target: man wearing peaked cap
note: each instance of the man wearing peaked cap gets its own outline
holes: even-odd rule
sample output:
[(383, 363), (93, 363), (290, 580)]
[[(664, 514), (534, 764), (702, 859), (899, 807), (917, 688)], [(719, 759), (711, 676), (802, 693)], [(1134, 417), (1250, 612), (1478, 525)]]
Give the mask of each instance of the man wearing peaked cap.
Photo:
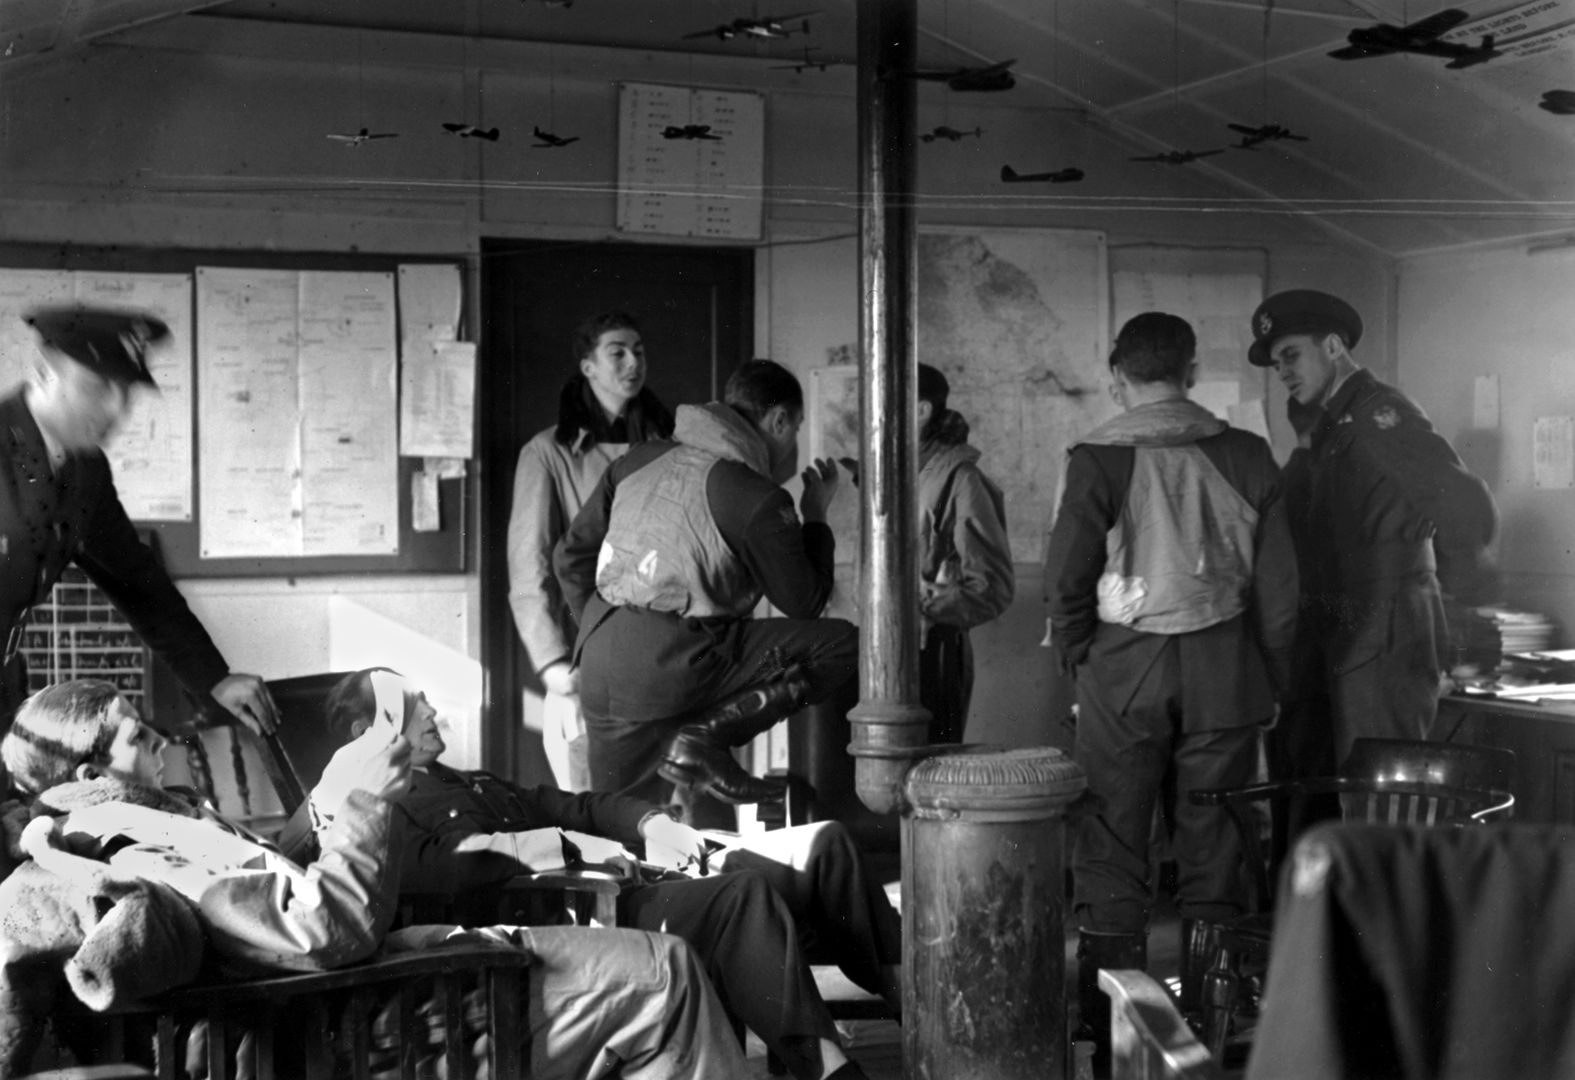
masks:
[(155, 384), (148, 365), (149, 351), (170, 338), (168, 325), (146, 312), (77, 305), (51, 305), (34, 308), (22, 317), (39, 336), (39, 355), (30, 381), (0, 398), (0, 642), (0, 732), (28, 692), (27, 671), (19, 650), (29, 608), (45, 600), (68, 563), (75, 563), (96, 583), (199, 701), (209, 695), (253, 729), (272, 730), (278, 720), (274, 704), (258, 676), (234, 673), (149, 548), (143, 544), (119, 500), (103, 448), (130, 410), (134, 386)]
[(1321, 679), (1328, 692), (1336, 761), (1343, 760), (1358, 737), (1426, 738), (1435, 719), (1441, 669), (1448, 663), (1449, 642), (1442, 592), (1466, 603), (1483, 603), (1492, 584), (1486, 556), (1497, 529), (1497, 511), (1485, 484), (1471, 474), (1415, 401), (1358, 365), (1350, 352), (1362, 338), (1362, 320), (1353, 307), (1339, 298), (1316, 290), (1292, 290), (1269, 296), (1252, 315), (1251, 363), (1273, 368), (1298, 406), (1321, 409), (1309, 434), (1305, 512), (1293, 520), (1302, 559), (1303, 620), (1314, 620), (1308, 639), (1322, 641)]
[(163, 343), (169, 336), (169, 327), (155, 316), (141, 312), (64, 305), (34, 308), (23, 319), (37, 332), (44, 346), (62, 353), (106, 379), (123, 383), (156, 385), (147, 364), (149, 346)]

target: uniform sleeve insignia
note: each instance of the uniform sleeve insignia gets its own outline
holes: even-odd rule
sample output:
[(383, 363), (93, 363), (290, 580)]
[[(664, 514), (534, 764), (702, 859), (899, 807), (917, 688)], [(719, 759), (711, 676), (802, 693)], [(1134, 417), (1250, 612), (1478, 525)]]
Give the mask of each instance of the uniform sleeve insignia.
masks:
[(789, 505), (782, 508), (781, 512), (781, 516), (784, 526), (791, 528), (799, 525), (799, 520), (797, 515), (793, 508)]
[(1374, 411), (1372, 415), (1372, 420), (1377, 427), (1383, 430), (1395, 428), (1400, 422), (1400, 416), (1396, 408), (1392, 405), (1384, 405)]

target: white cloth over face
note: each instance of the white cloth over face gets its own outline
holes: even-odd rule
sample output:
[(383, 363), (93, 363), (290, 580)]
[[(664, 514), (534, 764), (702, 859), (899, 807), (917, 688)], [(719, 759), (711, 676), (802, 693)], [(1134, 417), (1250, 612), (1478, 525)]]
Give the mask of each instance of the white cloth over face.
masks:
[(369, 675), (374, 697), (374, 712), (370, 723), (362, 734), (336, 751), (310, 795), (314, 827), (319, 830), (327, 826), (351, 791), (357, 787), (363, 775), (366, 763), (403, 732), (408, 683), (400, 674), (385, 670), (375, 670)]

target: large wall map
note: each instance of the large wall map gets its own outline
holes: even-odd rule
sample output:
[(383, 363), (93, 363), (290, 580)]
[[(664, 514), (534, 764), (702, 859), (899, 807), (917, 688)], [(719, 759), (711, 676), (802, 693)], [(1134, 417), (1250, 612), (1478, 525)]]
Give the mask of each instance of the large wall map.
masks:
[(972, 442), (982, 450), (981, 467), (1004, 491), (1014, 559), (1023, 563), (1041, 559), (1044, 532), (1054, 513), (1067, 447), (1115, 410), (1106, 390), (1107, 291), (1102, 234), (1071, 232), (1016, 232), (996, 234), (927, 233), (919, 235), (918, 342), (920, 360), (940, 369), (951, 384), (950, 406), (969, 420)]
[[(1115, 411), (1105, 387), (1108, 315), (1104, 243), (1101, 233), (1060, 231), (1019, 231), (1010, 233), (924, 232), (918, 243), (918, 351), (920, 360), (941, 369), (951, 385), (951, 406), (969, 420), (972, 443), (982, 451), (981, 467), (1004, 491), (1014, 560), (1033, 563), (1041, 559), (1044, 533), (1052, 517), (1068, 445)], [(859, 427), (857, 371), (850, 348), (833, 357), (849, 361), (811, 372), (811, 453), (816, 456), (857, 456)], [(831, 508), (840, 561), (856, 560), (858, 501), (839, 498)]]

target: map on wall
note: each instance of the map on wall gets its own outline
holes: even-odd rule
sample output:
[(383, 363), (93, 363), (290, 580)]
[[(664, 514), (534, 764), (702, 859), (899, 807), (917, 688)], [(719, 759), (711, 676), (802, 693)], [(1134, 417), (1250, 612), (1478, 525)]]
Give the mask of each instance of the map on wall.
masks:
[(918, 343), (920, 360), (940, 369), (951, 386), (949, 406), (969, 421), (971, 443), (981, 450), (980, 468), (1003, 490), (1014, 561), (1038, 561), (1055, 507), (1067, 448), (1114, 410), (1106, 390), (1105, 361), (1108, 317), (1103, 235), (1098, 233), (1018, 231), (998, 234), (924, 233), (919, 236)]
[[(1113, 413), (1104, 375), (1108, 319), (1104, 238), (1095, 232), (1023, 230), (1002, 233), (924, 232), (918, 238), (918, 351), (920, 360), (941, 369), (951, 386), (950, 405), (970, 423), (970, 442), (981, 450), (980, 468), (1003, 489), (1014, 560), (1037, 562), (1058, 495), (1066, 450), (1080, 436)], [(816, 369), (810, 377), (810, 444), (812, 456), (858, 456), (858, 373), (851, 348), (843, 353), (850, 363)], [(857, 560), (857, 500), (839, 498), (831, 507), (840, 563)]]

